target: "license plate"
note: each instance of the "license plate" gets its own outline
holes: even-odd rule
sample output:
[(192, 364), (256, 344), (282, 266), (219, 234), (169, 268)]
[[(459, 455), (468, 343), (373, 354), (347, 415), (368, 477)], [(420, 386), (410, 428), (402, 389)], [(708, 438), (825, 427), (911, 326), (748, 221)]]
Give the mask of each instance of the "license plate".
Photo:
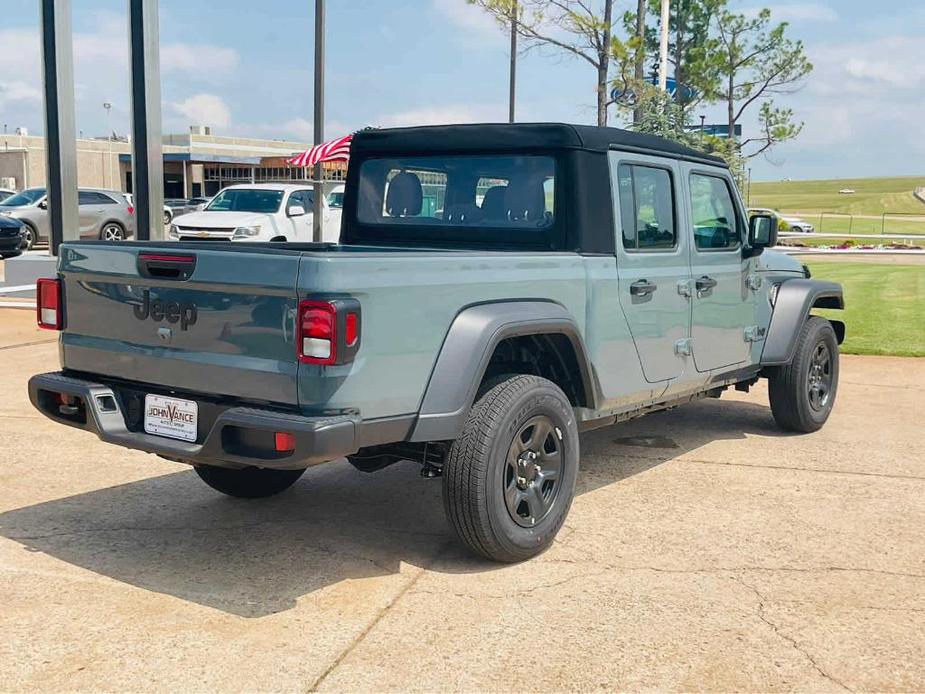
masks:
[(150, 394), (146, 394), (145, 401), (144, 430), (148, 433), (192, 442), (197, 439), (198, 402)]

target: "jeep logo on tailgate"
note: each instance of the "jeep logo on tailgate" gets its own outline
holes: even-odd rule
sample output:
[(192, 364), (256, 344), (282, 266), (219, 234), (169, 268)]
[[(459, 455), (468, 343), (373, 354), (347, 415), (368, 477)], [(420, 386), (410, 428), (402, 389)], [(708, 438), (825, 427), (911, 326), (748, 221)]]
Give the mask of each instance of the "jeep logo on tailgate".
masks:
[(140, 320), (145, 320), (150, 317), (153, 321), (160, 322), (164, 320), (173, 324), (179, 322), (182, 331), (186, 331), (188, 327), (195, 324), (197, 320), (197, 310), (195, 305), (191, 303), (165, 302), (158, 299), (151, 300), (149, 289), (143, 292), (143, 302), (139, 305), (134, 306), (133, 311), (136, 318)]

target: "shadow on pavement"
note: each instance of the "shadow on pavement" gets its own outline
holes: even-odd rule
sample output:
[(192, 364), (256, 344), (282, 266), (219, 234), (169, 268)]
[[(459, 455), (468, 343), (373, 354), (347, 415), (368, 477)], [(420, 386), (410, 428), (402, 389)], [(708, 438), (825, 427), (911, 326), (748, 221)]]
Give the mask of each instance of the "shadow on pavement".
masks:
[[(456, 541), (443, 514), (440, 480), (421, 480), (418, 465), (406, 461), (374, 474), (363, 474), (341, 461), (311, 468), (295, 486), (279, 496), (263, 500), (240, 500), (223, 497), (205, 486), (191, 469), (48, 502), (0, 514), (0, 534), (31, 549), (128, 584), (245, 617), (259, 617), (290, 609), (300, 597), (343, 580), (397, 574), (401, 563), (427, 567), (440, 555), (440, 571), (461, 572), (491, 571), (499, 566), (471, 557)], [(706, 401), (582, 435), (582, 473), (579, 478), (579, 495), (614, 484), (717, 439), (740, 439), (747, 434), (780, 435), (766, 406), (742, 402)]]

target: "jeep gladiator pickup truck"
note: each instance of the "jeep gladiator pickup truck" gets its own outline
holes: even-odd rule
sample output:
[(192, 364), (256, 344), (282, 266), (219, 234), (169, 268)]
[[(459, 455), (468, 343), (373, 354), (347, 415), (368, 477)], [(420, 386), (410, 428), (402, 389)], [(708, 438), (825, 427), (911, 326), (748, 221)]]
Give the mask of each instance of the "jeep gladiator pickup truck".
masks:
[(28, 387), (33, 405), (56, 422), (88, 430), (108, 442), (192, 465), (207, 485), (235, 497), (265, 497), (292, 486), (307, 467), (344, 457), (362, 471), (373, 472), (399, 460), (418, 461), (426, 477), (441, 477), (448, 521), (469, 549), (498, 561), (530, 558), (550, 545), (570, 509), (579, 466), (579, 432), (769, 379), (771, 414), (782, 428), (811, 432), (826, 422), (835, 401), (843, 323), (812, 315), (813, 308), (843, 308), (841, 287), (816, 280), (795, 260), (773, 251), (777, 224), (766, 214), (748, 217), (729, 171), (721, 160), (658, 138), (613, 129), (553, 124), (439, 126), (362, 131), (353, 140), (339, 244), (180, 242), (75, 242), (61, 245), (56, 278), (39, 281), (38, 315), (41, 326), (60, 331), (61, 371), (33, 376)]

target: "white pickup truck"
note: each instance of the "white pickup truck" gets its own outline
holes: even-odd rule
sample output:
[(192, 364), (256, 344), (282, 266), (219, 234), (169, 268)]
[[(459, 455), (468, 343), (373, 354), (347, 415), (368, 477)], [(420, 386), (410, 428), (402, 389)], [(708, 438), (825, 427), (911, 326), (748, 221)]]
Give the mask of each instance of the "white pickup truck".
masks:
[[(215, 196), (203, 210), (175, 217), (168, 236), (174, 240), (224, 240), (258, 242), (277, 241), (311, 242), (313, 234), (313, 212), (314, 192), (311, 184), (242, 184), (227, 187)], [(337, 243), (340, 233), (340, 210), (332, 211), (326, 200), (322, 200), (324, 215), (323, 241)]]

